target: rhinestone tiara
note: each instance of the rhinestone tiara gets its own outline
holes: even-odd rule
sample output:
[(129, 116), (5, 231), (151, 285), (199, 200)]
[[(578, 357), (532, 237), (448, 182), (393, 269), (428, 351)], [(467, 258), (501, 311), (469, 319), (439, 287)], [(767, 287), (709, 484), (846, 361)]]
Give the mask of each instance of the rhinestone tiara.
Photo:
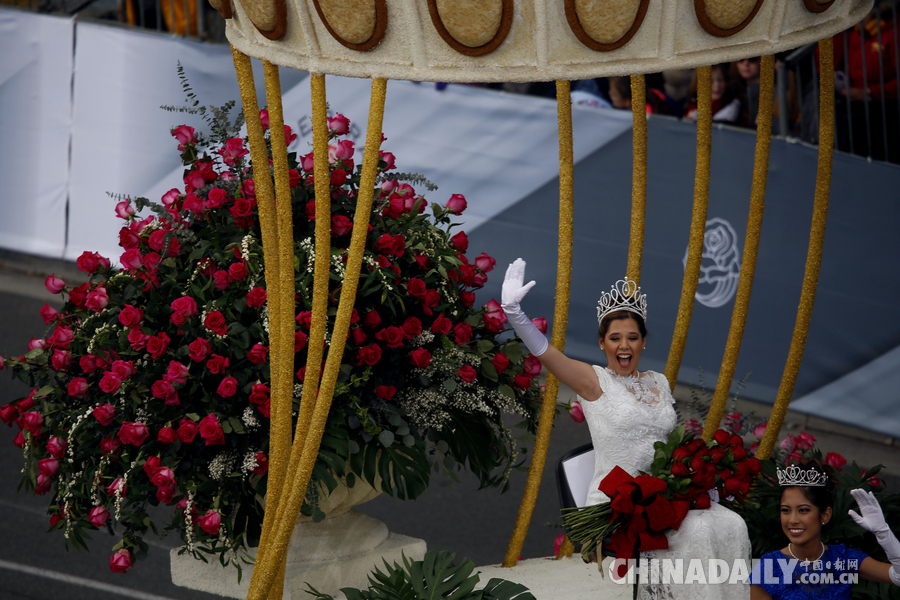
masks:
[(601, 294), (597, 307), (598, 319), (598, 324), (602, 323), (603, 318), (614, 311), (625, 310), (640, 315), (645, 322), (647, 317), (647, 305), (646, 294), (640, 294), (640, 288), (636, 283), (626, 277), (612, 285), (610, 292)]
[(828, 478), (826, 474), (815, 469), (802, 469), (794, 464), (784, 469), (777, 469), (777, 475), (780, 486), (825, 486)]

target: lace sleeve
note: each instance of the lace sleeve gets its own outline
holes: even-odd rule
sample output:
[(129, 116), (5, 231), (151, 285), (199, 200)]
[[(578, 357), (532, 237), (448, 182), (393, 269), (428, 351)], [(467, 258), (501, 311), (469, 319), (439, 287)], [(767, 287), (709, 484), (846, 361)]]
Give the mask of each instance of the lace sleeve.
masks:
[(651, 372), (655, 382), (659, 390), (659, 397), (661, 401), (667, 404), (674, 404), (675, 400), (671, 393), (670, 385), (664, 374), (656, 372)]

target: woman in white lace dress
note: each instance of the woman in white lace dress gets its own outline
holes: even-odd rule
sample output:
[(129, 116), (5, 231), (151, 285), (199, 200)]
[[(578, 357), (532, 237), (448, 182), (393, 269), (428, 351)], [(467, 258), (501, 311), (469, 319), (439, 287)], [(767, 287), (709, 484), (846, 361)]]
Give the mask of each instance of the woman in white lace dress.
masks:
[[(590, 505), (609, 500), (598, 488), (601, 480), (617, 465), (635, 477), (641, 471), (648, 472), (653, 458), (655, 442), (666, 439), (677, 423), (668, 382), (663, 374), (638, 370), (640, 355), (646, 344), (646, 298), (632, 282), (620, 281), (598, 303), (599, 345), (609, 363), (606, 368), (571, 359), (550, 345), (520, 308), (520, 303), (535, 282), (524, 283), (525, 262), (518, 259), (508, 267), (502, 291), (502, 306), (517, 334), (548, 370), (578, 394), (591, 433), (596, 459), (594, 474), (585, 504)], [(731, 574), (736, 561), (750, 559), (750, 544), (745, 524), (737, 514), (713, 502), (709, 509), (690, 511), (678, 530), (667, 534), (669, 549), (642, 553), (641, 558), (682, 559), (681, 567), (673, 563), (685, 583), (660, 582), (639, 586), (639, 598), (727, 600), (749, 597), (749, 587), (743, 582), (748, 573)], [(711, 581), (722, 578), (721, 564), (711, 573), (711, 559), (724, 560), (726, 581), (717, 583)]]

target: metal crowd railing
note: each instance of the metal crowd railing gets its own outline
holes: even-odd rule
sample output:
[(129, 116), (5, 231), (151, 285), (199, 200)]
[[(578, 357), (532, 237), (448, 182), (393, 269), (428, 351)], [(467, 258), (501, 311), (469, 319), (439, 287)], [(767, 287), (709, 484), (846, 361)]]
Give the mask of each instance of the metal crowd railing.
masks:
[[(900, 95), (897, 88), (900, 75), (900, 36), (898, 30), (898, 0), (886, 0), (877, 3), (870, 14), (857, 26), (835, 37), (836, 85), (835, 130), (835, 146), (838, 150), (866, 157), (870, 160), (900, 163)], [(778, 63), (777, 104), (779, 110), (777, 132), (783, 136), (795, 136), (811, 143), (817, 143), (819, 90), (816, 45), (810, 44), (787, 55)], [(799, 106), (797, 114), (792, 113), (791, 104)]]

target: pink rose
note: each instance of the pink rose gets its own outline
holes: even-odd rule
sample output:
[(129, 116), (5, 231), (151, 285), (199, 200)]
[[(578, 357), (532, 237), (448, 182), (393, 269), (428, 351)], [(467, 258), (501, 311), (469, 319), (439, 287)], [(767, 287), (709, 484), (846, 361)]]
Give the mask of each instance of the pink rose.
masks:
[(547, 319), (543, 317), (532, 319), (532, 322), (535, 326), (541, 333), (546, 334), (548, 329)]
[(12, 423), (16, 421), (19, 415), (17, 408), (14, 404), (10, 403), (0, 407), (0, 419), (9, 426), (11, 427)]
[(167, 486), (162, 486), (157, 489), (156, 496), (157, 499), (165, 504), (171, 504), (172, 501), (177, 490), (175, 485), (165, 485)]
[(97, 369), (96, 358), (93, 354), (87, 354), (82, 356), (79, 360), (79, 364), (83, 371), (87, 374), (93, 373)]
[(35, 495), (43, 495), (49, 491), (52, 485), (52, 481), (51, 478), (43, 474), (38, 474), (37, 479), (35, 490)]
[(768, 424), (764, 422), (759, 424), (754, 427), (753, 432), (754, 437), (758, 440), (762, 440), (765, 433)]
[(542, 365), (540, 361), (537, 356), (532, 355), (528, 355), (525, 360), (523, 367), (525, 374), (532, 378), (536, 377), (540, 374)]
[(106, 289), (102, 287), (100, 287), (88, 293), (86, 300), (86, 305), (89, 309), (99, 313), (109, 304), (109, 298)]
[(509, 358), (505, 354), (501, 353), (497, 353), (491, 362), (497, 370), (498, 374), (502, 374), (508, 367), (510, 363)]
[(477, 376), (477, 372), (471, 365), (465, 365), (458, 370), (457, 374), (464, 382), (469, 383), (473, 382)]
[(219, 374), (223, 373), (225, 368), (229, 367), (229, 359), (219, 355), (213, 354), (206, 364), (211, 373), (215, 374)]
[(108, 404), (101, 405), (93, 409), (92, 414), (102, 426), (108, 426), (112, 421), (115, 414), (115, 409), (113, 405), (106, 403)]
[(162, 379), (154, 382), (151, 387), (151, 393), (154, 398), (165, 399), (172, 393), (174, 388), (170, 382)]
[(183, 418), (179, 425), (177, 432), (178, 439), (183, 442), (186, 443), (192, 442), (195, 438), (198, 432), (198, 425), (192, 420), (188, 418)]
[(173, 485), (175, 484), (175, 476), (173, 471), (167, 467), (161, 467), (156, 469), (151, 478), (151, 482), (158, 487)]
[(355, 144), (350, 140), (341, 140), (335, 145), (329, 145), (329, 161), (333, 163), (340, 161), (346, 161), (352, 158), (355, 151)]
[(410, 353), (410, 361), (413, 366), (423, 369), (429, 367), (432, 357), (430, 352), (423, 348), (417, 348)]
[(55, 274), (52, 274), (45, 279), (45, 286), (48, 291), (53, 294), (57, 294), (61, 292), (65, 287), (65, 282), (61, 279), (56, 277)]
[(260, 109), (260, 119), (263, 129), (266, 130), (270, 128), (269, 113), (267, 109)]
[(188, 345), (190, 358), (195, 362), (202, 362), (211, 352), (211, 346), (208, 341), (202, 338), (198, 338)]
[(136, 351), (140, 351), (144, 350), (150, 337), (149, 335), (145, 334), (138, 328), (134, 328), (129, 331), (127, 338), (132, 349)]
[(188, 145), (194, 144), (198, 141), (194, 134), (195, 130), (191, 126), (183, 125), (172, 130), (171, 135), (176, 138), (179, 144), (178, 149), (180, 152), (184, 152)]
[(310, 330), (312, 315), (311, 311), (301, 311), (295, 318), (296, 322), (302, 327), (307, 330)]
[(59, 469), (59, 461), (55, 458), (52, 457), (39, 460), (38, 465), (39, 472), (49, 478), (51, 478), (55, 476)]
[(177, 188), (172, 188), (161, 197), (161, 203), (166, 207), (172, 207), (175, 203), (181, 194)]
[(70, 381), (67, 387), (67, 394), (73, 397), (83, 397), (86, 395), (88, 388), (88, 383), (86, 379), (81, 377), (77, 377)]
[(45, 446), (45, 448), (50, 455), (58, 459), (64, 455), (67, 446), (66, 442), (57, 436), (52, 436)]
[(99, 386), (102, 391), (108, 394), (111, 394), (117, 391), (121, 385), (122, 381), (121, 377), (117, 374), (111, 371), (106, 371), (100, 381)]
[(395, 169), (395, 157), (392, 152), (379, 151), (379, 155), (380, 161), (387, 163), (384, 169), (385, 171)]
[(465, 197), (461, 194), (452, 194), (445, 207), (453, 214), (460, 215), (467, 209), (467, 203)]
[(451, 245), (456, 249), (464, 253), (468, 248), (468, 240), (467, 235), (461, 231), (456, 234), (450, 238)]
[(91, 273), (95, 271), (99, 267), (100, 263), (95, 253), (89, 251), (85, 251), (76, 259), (76, 263), (79, 270)]
[(45, 324), (49, 324), (58, 317), (58, 311), (50, 306), (49, 304), (45, 304), (41, 309), (40, 314)]
[(482, 315), (484, 328), (493, 333), (499, 333), (503, 331), (505, 327), (504, 325), (507, 319), (504, 313), (495, 313), (487, 312)]
[(472, 332), (471, 326), (467, 323), (463, 322), (453, 326), (454, 339), (455, 343), (459, 345), (467, 343), (471, 340)]
[(836, 470), (840, 470), (847, 462), (845, 458), (841, 455), (837, 453), (833, 452), (827, 452), (824, 462), (825, 464), (830, 466)]
[(149, 430), (145, 424), (138, 422), (124, 422), (116, 436), (125, 444), (130, 444), (136, 446), (142, 445), (149, 435)]
[(802, 432), (796, 436), (796, 449), (801, 450), (810, 450), (814, 445), (816, 441), (816, 438), (810, 434), (806, 432)]
[(115, 573), (125, 573), (129, 568), (133, 567), (133, 565), (130, 552), (126, 549), (122, 548), (110, 556), (110, 570)]
[[(264, 364), (267, 359), (267, 355), (268, 347), (256, 343), (247, 353), (247, 357), (250, 362), (254, 364)], [(302, 332), (294, 332), (298, 334)]]
[(206, 328), (218, 336), (223, 336), (227, 335), (227, 327), (224, 316), (218, 311), (212, 311), (207, 314), (204, 324)]
[(201, 437), (205, 440), (205, 445), (220, 445), (225, 444), (224, 433), (215, 414), (209, 414), (200, 421), (199, 429)]
[(242, 157), (248, 153), (249, 151), (243, 147), (244, 143), (243, 139), (239, 138), (232, 138), (227, 140), (224, 148), (220, 148), (218, 152), (223, 158), (223, 162), (230, 166), (234, 165), (235, 160)]
[(195, 299), (189, 296), (183, 296), (172, 301), (170, 307), (173, 312), (172, 319), (174, 323), (176, 314), (182, 323), (198, 313), (198, 309)]
[(229, 266), (228, 275), (232, 281), (239, 281), (243, 279), (247, 276), (247, 268), (242, 262), (238, 262), (233, 264)]
[(336, 135), (346, 135), (349, 131), (350, 122), (348, 118), (337, 112), (336, 115), (327, 119), (328, 125), (328, 129)]
[(102, 439), (98, 445), (99, 449), (105, 454), (117, 453), (121, 446), (121, 442), (114, 437), (110, 436)]
[(57, 349), (53, 351), (51, 362), (54, 369), (58, 371), (65, 371), (70, 367), (73, 361), (72, 355), (66, 350), (61, 349)]
[(571, 418), (577, 423), (581, 423), (585, 421), (585, 416), (581, 404), (577, 401), (573, 401), (571, 404), (568, 412)]
[(237, 390), (237, 381), (233, 376), (228, 376), (223, 379), (217, 389), (217, 392), (221, 397), (226, 398), (233, 396)]
[(164, 427), (159, 430), (157, 437), (158, 441), (164, 444), (171, 444), (178, 440), (177, 435), (174, 429), (170, 427)]
[(231, 282), (228, 272), (223, 270), (218, 270), (213, 273), (214, 287), (218, 290), (223, 290), (227, 289)]
[(116, 216), (119, 218), (127, 220), (135, 214), (135, 210), (133, 206), (131, 206), (130, 202), (126, 200), (118, 203), (115, 208)]
[(143, 311), (139, 308), (137, 308), (130, 304), (126, 304), (122, 309), (118, 316), (118, 320), (124, 327), (133, 328), (139, 326), (143, 318)]
[(134, 366), (133, 361), (115, 360), (111, 366), (111, 370), (119, 376), (124, 381), (128, 379), (137, 372)]
[(110, 518), (110, 514), (106, 508), (101, 506), (97, 506), (92, 509), (89, 514), (88, 521), (97, 528), (105, 527), (106, 524)]
[(162, 332), (155, 336), (151, 336), (147, 341), (146, 348), (153, 358), (159, 358), (168, 348), (170, 341), (169, 337), (166, 333)]
[(143, 257), (137, 248), (129, 248), (120, 256), (120, 261), (124, 269), (129, 270), (139, 270), (143, 265)]
[(213, 535), (218, 533), (221, 523), (221, 516), (216, 510), (209, 510), (208, 512), (199, 518), (198, 523), (203, 531)]
[(485, 253), (482, 253), (479, 257), (475, 258), (474, 262), (476, 267), (484, 273), (490, 272), (494, 267), (496, 263), (496, 260)]
[(227, 192), (223, 189), (216, 187), (209, 190), (207, 203), (209, 208), (216, 209), (223, 207), (227, 198)]
[(248, 307), (255, 308), (259, 308), (264, 305), (267, 299), (267, 294), (265, 289), (260, 287), (253, 287), (248, 293), (246, 299)]
[(107, 494), (111, 496), (115, 496), (118, 491), (123, 498), (127, 491), (127, 483), (121, 477), (114, 480), (106, 489)]

